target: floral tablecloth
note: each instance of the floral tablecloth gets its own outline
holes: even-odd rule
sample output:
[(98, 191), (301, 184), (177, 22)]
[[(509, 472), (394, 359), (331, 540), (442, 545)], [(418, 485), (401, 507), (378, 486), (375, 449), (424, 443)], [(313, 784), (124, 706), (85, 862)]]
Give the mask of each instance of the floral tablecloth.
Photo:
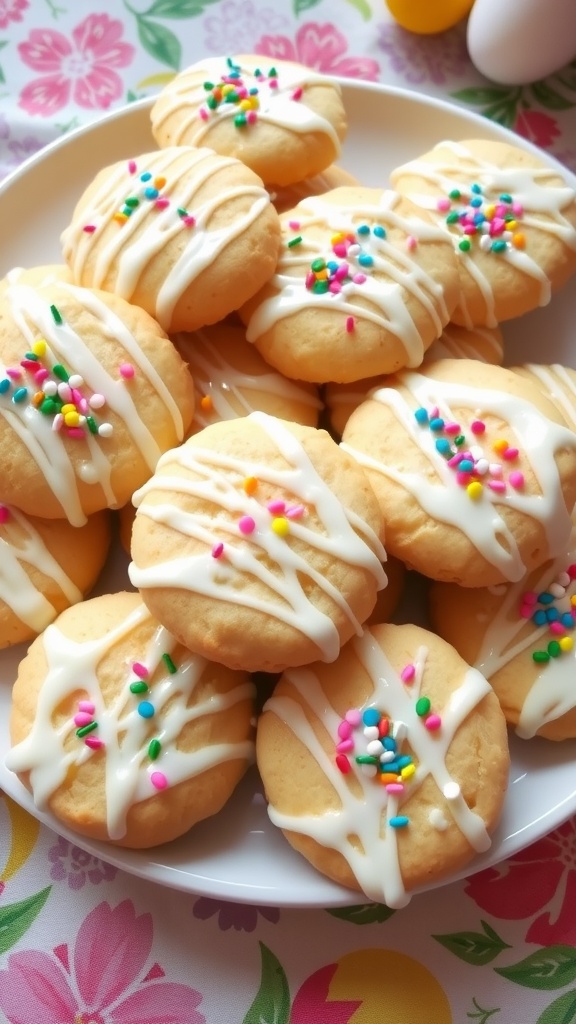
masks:
[[(572, 820), (499, 867), (419, 897), (401, 912), (364, 904), (339, 910), (304, 910), (236, 905), (168, 890), (129, 875), (97, 859), (40, 825), (8, 798), (0, 798), (0, 1021), (21, 1024), (377, 1024), (574, 1024), (576, 1020), (576, 824)], [(479, 76), (467, 57), (464, 24), (436, 37), (415, 37), (397, 26), (380, 0), (47, 0), (0, 0), (0, 177), (9, 172), (51, 140), (111, 109), (157, 91), (175, 72), (205, 54), (255, 52), (278, 58), (293, 58), (328, 73), (376, 80), (447, 98), (505, 124), (545, 148), (576, 171), (576, 62), (542, 82), (516, 88), (496, 85)]]

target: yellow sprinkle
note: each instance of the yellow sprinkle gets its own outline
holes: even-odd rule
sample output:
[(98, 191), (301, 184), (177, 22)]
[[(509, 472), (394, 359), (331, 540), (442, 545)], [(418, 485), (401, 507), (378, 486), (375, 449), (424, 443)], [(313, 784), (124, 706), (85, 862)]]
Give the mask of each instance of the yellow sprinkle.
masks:
[(495, 206), (492, 204), (485, 207), (484, 213), (485, 217), (489, 220), (493, 219), (495, 212)]
[(33, 352), (40, 357), (44, 356), (46, 352), (47, 347), (45, 339), (39, 339), (34, 342), (32, 349)]
[(525, 235), (521, 232), (517, 232), (513, 235), (512, 242), (515, 247), (521, 249), (525, 247)]
[(406, 779), (410, 778), (414, 774), (416, 770), (416, 766), (412, 763), (402, 768), (400, 772), (402, 779)]
[(571, 636), (566, 636), (559, 639), (559, 644), (560, 648), (564, 651), (568, 651), (572, 650), (573, 646), (573, 640)]
[(333, 245), (337, 244), (342, 241), (344, 240), (344, 234), (341, 232), (338, 233), (333, 235), (330, 240), (330, 244)]
[(75, 405), (70, 403), (62, 405), (61, 412), (64, 415), (71, 412), (76, 412), (77, 410)]
[(574, 606), (576, 606), (576, 594), (573, 594), (570, 599), (570, 603)]
[(153, 183), (155, 188), (159, 189), (163, 188), (166, 183), (166, 178), (163, 176), (159, 176), (155, 178)]
[(255, 110), (259, 109), (260, 106), (260, 102), (257, 96), (253, 95), (255, 96), (250, 97), (250, 104), (251, 108)]
[(316, 271), (315, 274), (316, 280), (326, 280), (328, 277), (328, 272), (327, 268), (322, 269), (324, 270)]
[(71, 427), (75, 427), (79, 425), (80, 419), (78, 412), (75, 411), (64, 414), (64, 421), (66, 426)]
[(272, 520), (271, 527), (272, 529), (277, 535), (282, 537), (287, 535), (290, 529), (289, 522), (285, 517), (280, 516), (276, 517)]
[(245, 492), (250, 495), (256, 491), (258, 484), (258, 479), (253, 476), (249, 476), (244, 479), (243, 483), (243, 487)]
[(205, 394), (200, 401), (200, 405), (203, 411), (208, 411), (212, 410), (213, 406), (213, 402), (211, 396)]
[(494, 441), (492, 446), (493, 450), (501, 454), (508, 449), (509, 445), (507, 440), (503, 439), (498, 439)]
[(467, 485), (466, 489), (468, 494), (470, 498), (474, 500), (478, 499), (481, 495), (483, 490), (483, 485), (478, 481), (473, 481)]
[(240, 102), (239, 106), (241, 110), (247, 111), (251, 109), (252, 109), (252, 104), (250, 99), (245, 99)]
[(122, 212), (118, 211), (113, 215), (113, 219), (119, 223), (122, 224), (126, 222), (128, 218), (127, 215), (123, 214)]
[(230, 84), (224, 84), (221, 89), (222, 95), (226, 95), (233, 91), (234, 87)]
[(513, 231), (516, 229), (517, 225), (517, 221), (513, 220), (511, 220), (506, 222), (506, 230)]

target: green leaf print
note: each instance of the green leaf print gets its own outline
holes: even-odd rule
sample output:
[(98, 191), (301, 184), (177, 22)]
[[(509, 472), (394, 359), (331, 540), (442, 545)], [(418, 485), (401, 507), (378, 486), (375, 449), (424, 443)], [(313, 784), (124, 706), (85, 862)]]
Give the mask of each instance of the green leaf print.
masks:
[(318, 4), (322, 0), (293, 0), (293, 4), (294, 14), (297, 17), (304, 12), (310, 9)]
[(493, 969), (498, 973), (509, 980), (525, 987), (542, 990), (553, 990), (563, 987), (576, 979), (576, 948), (562, 944), (543, 948), (529, 955), (523, 960), (509, 967)]
[(482, 115), (504, 126), (509, 128), (513, 127), (515, 121), (517, 116), (517, 108), (514, 102), (491, 105), (485, 108), (481, 111)]
[(261, 959), (261, 977), (260, 986), (255, 998), (244, 1019), (242, 1024), (288, 1024), (290, 1012), (290, 997), (288, 983), (284, 970), (275, 955), (260, 941)]
[(172, 31), (141, 16), (137, 16), (137, 23), (138, 33), (141, 44), (147, 52), (161, 62), (179, 71), (181, 57), (181, 43)]
[(452, 92), (450, 95), (456, 99), (472, 105), (480, 106), (501, 101), (508, 101), (510, 97), (517, 90), (512, 90), (508, 88), (492, 87), (474, 87)]
[(52, 887), (49, 886), (24, 900), (0, 907), (0, 954), (5, 952), (14, 945), (29, 928), (44, 906)]
[(553, 110), (564, 110), (572, 108), (575, 104), (574, 101), (568, 99), (554, 89), (545, 80), (531, 84), (530, 90), (537, 102), (546, 109)]
[(576, 1024), (576, 989), (565, 993), (549, 1005), (538, 1018), (536, 1024)]
[(372, 11), (370, 3), (366, 0), (347, 0), (347, 2), (351, 4), (358, 11), (365, 21), (371, 20), (372, 15)]
[(146, 17), (167, 18), (183, 19), (197, 16), (203, 14), (206, 6), (220, 2), (220, 0), (154, 0), (152, 6), (144, 13)]
[(479, 1024), (486, 1024), (489, 1019), (497, 1013), (500, 1012), (499, 1006), (489, 1010), (480, 1006), (475, 997), (473, 997), (472, 1002), (475, 1009), (474, 1011), (467, 1012), (466, 1017), (475, 1021)]
[(465, 962), (473, 966), (482, 966), (494, 960), (502, 950), (510, 948), (486, 922), (480, 921), (485, 933), (475, 932), (461, 932), (442, 935), (432, 935), (438, 942)]
[(362, 925), (385, 921), (393, 915), (395, 911), (382, 904), (369, 903), (360, 905), (339, 908), (335, 908), (327, 910), (330, 915), (357, 925)]

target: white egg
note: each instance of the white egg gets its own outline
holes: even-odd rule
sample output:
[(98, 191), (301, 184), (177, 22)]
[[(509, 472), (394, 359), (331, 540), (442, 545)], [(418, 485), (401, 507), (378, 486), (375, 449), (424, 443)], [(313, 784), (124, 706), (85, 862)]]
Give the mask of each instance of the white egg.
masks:
[(504, 84), (522, 84), (540, 80), (566, 64), (576, 55), (576, 0), (475, 0), (467, 25), (467, 41), (470, 58), (478, 70), (493, 81)]

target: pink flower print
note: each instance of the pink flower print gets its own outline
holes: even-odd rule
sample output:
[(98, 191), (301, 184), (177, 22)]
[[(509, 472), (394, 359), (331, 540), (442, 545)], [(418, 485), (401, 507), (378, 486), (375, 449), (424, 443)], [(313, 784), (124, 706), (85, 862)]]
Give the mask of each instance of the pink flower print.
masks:
[(134, 46), (120, 40), (123, 29), (122, 22), (110, 19), (106, 14), (88, 16), (73, 29), (71, 42), (60, 32), (50, 29), (32, 29), (27, 40), (18, 47), (23, 62), (43, 76), (30, 81), (21, 92), (19, 103), (28, 113), (48, 118), (71, 102), (88, 109), (104, 109), (122, 96), (123, 86), (121, 77), (112, 69), (126, 67), (134, 57)]
[(321, 24), (310, 22), (301, 26), (297, 31), (294, 41), (283, 35), (265, 35), (255, 44), (254, 52), (275, 58), (298, 62), (327, 74), (374, 80), (378, 79), (380, 71), (378, 63), (370, 58), (364, 57), (345, 56), (348, 44), (344, 35), (332, 24)]
[(117, 872), (115, 867), (102, 861), (76, 846), (70, 843), (62, 837), (58, 837), (56, 844), (50, 848), (48, 858), (52, 865), (50, 876), (54, 881), (61, 881), (66, 880), (70, 889), (78, 890), (84, 886), (87, 881), (93, 884), (97, 884), (102, 881), (108, 881), (114, 878)]
[(532, 110), (523, 110), (518, 113), (514, 126), (514, 130), (525, 138), (544, 148), (550, 147), (556, 137), (560, 136), (560, 130), (555, 119), (544, 113)]
[(80, 927), (71, 958), (67, 945), (57, 947), (52, 954), (37, 950), (26, 950), (10, 955), (7, 970), (0, 971), (0, 1007), (10, 1024), (135, 1024), (144, 1020), (148, 1024), (205, 1024), (205, 1017), (196, 1011), (201, 998), (197, 991), (183, 984), (160, 980), (164, 972), (155, 965), (144, 975), (144, 970), (152, 945), (152, 921), (149, 913), (137, 916), (131, 901), (126, 900), (113, 909), (106, 903), (102, 903), (89, 913)]
[(388, 58), (392, 69), (410, 83), (419, 84), (429, 81), (442, 86), (449, 76), (463, 75), (470, 68), (465, 35), (465, 27), (458, 26), (447, 32), (424, 36), (411, 33), (394, 24), (384, 24), (380, 26), (378, 45)]
[(194, 904), (193, 913), (195, 917), (201, 920), (206, 920), (211, 917), (217, 915), (219, 928), (224, 931), (233, 928), (238, 931), (245, 931), (250, 932), (255, 930), (260, 915), (272, 923), (277, 923), (280, 915), (278, 908), (268, 907), (248, 906), (214, 900), (206, 897), (200, 897)]
[(0, 29), (7, 29), (10, 21), (14, 22), (18, 22), (22, 21), (22, 12), (26, 10), (29, 6), (29, 0), (0, 0)]
[(495, 868), (491, 868), (468, 879), (465, 891), (481, 908), (497, 918), (515, 920), (531, 917), (543, 910), (531, 923), (526, 934), (526, 941), (547, 945), (558, 943), (576, 945), (576, 917), (573, 910), (576, 905), (576, 823), (572, 819), (550, 834)]
[(259, 38), (263, 30), (270, 33), (282, 31), (289, 23), (289, 19), (270, 8), (256, 8), (252, 0), (222, 0), (218, 6), (218, 13), (205, 18), (204, 24), (206, 52), (216, 54), (246, 54), (254, 52), (254, 40)]

